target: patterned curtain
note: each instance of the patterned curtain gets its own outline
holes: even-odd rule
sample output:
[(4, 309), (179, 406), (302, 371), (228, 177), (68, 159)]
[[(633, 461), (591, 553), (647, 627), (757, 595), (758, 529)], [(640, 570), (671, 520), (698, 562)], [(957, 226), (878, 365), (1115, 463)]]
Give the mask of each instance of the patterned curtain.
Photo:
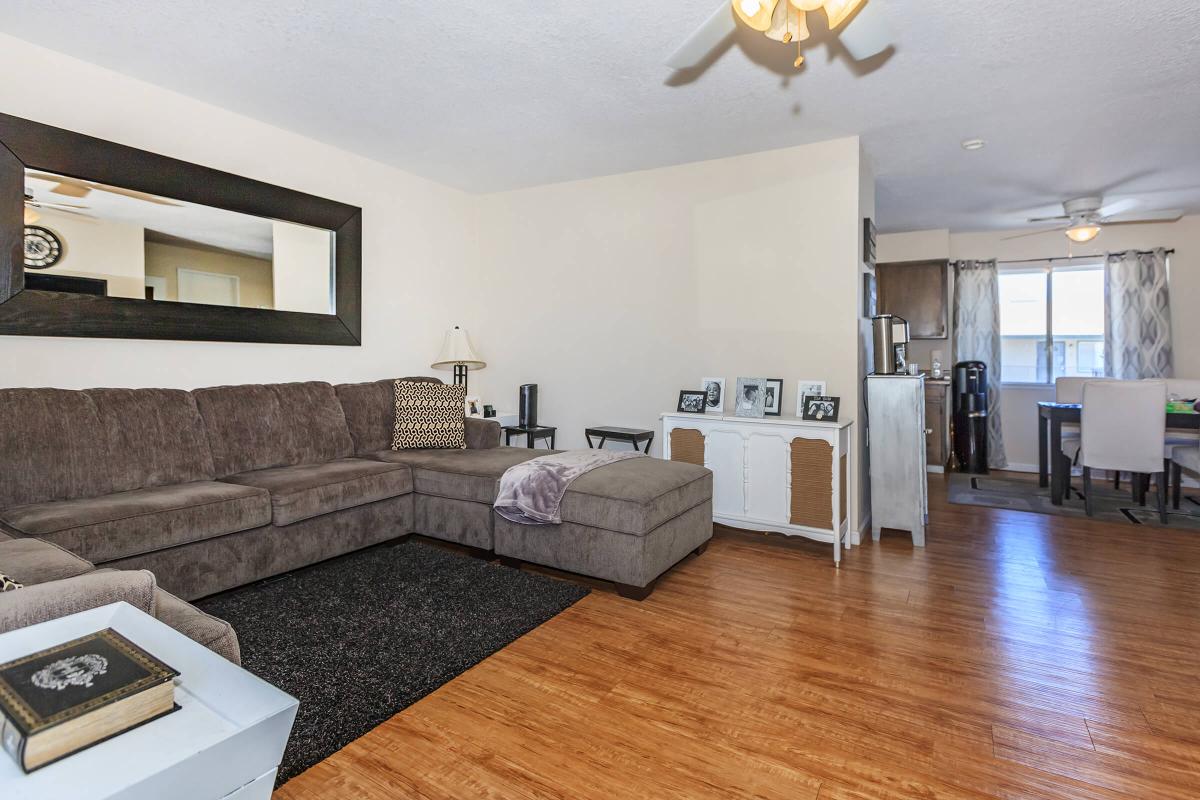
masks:
[(1121, 379), (1173, 378), (1173, 362), (1169, 297), (1167, 255), (1162, 248), (1149, 253), (1133, 251), (1108, 254), (1105, 272), (1105, 369), (1108, 376)]
[(1003, 438), (1000, 409), (1001, 387), (1001, 350), (998, 273), (997, 263), (995, 259), (987, 261), (959, 261), (954, 264), (955, 274), (954, 307), (955, 353), (958, 361), (975, 360), (984, 362), (988, 369), (988, 457), (989, 467), (1001, 469), (1008, 465)]

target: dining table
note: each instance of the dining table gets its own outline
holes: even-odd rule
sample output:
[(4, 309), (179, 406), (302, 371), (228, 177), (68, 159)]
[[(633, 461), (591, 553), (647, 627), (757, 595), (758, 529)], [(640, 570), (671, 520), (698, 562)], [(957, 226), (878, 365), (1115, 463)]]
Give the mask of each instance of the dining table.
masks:
[[(1052, 454), (1062, 454), (1062, 425), (1067, 424), (1079, 424), (1081, 420), (1082, 403), (1061, 403), (1050, 401), (1038, 401), (1039, 487), (1044, 488), (1049, 486), (1052, 505), (1062, 505), (1069, 476), (1069, 467), (1063, 458), (1051, 458)], [(1200, 429), (1200, 412), (1165, 412), (1167, 429)]]

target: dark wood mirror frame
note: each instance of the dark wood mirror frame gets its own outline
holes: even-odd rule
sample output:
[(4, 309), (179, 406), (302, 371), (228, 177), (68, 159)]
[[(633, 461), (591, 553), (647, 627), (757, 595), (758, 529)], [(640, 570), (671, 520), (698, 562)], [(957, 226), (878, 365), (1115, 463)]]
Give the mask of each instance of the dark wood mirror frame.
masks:
[[(337, 345), (361, 345), (361, 209), (356, 207), (5, 114), (0, 114), (0, 335), (58, 336)], [(217, 208), (334, 231), (334, 278), (336, 313), (331, 315), (96, 296), (26, 289), (24, 280), (23, 217), (26, 168), (115, 186)]]

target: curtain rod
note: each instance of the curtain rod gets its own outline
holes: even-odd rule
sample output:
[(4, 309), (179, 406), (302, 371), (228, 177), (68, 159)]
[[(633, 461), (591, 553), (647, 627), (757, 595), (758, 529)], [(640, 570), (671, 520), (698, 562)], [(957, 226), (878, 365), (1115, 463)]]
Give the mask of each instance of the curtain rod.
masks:
[[(1021, 263), (1042, 263), (1058, 261), (1086, 260), (1100, 258), (1106, 258), (1110, 253), (1105, 253), (1101, 254), (1076, 256), (1041, 258), (1025, 259), (997, 259), (998, 263), (1008, 264)], [(1134, 252), (1138, 255), (1149, 255), (1157, 251), (1138, 250)], [(1171, 255), (1176, 252), (1174, 248), (1164, 250), (1165, 255)], [(1114, 251), (1114, 254), (1121, 254), (1131, 251)]]

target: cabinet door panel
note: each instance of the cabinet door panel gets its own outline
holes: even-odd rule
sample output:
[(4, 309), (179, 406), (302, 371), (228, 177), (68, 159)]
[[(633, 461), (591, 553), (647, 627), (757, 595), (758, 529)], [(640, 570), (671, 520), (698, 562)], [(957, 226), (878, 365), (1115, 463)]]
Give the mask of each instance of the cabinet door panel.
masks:
[(948, 336), (948, 261), (928, 261), (924, 262), (902, 262), (877, 265), (878, 308), (880, 313), (889, 313), (905, 318), (909, 323), (911, 337), (915, 339), (942, 339)]
[(713, 499), (714, 513), (720, 515), (741, 516), (745, 514), (745, 440), (740, 433), (728, 431), (714, 430), (706, 433), (705, 464), (714, 474), (714, 494)]
[(746, 449), (747, 470), (749, 478), (746, 489), (747, 514), (753, 518), (782, 523), (788, 523), (787, 494), (787, 477), (789, 462), (787, 440), (776, 433), (750, 434)]

